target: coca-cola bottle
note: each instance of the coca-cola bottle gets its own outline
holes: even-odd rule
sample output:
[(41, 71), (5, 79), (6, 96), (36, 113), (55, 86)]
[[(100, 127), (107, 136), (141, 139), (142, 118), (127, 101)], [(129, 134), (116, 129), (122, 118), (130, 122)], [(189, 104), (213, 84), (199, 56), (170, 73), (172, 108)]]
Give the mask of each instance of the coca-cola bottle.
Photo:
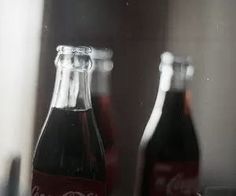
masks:
[(92, 109), (90, 93), (89, 78), (89, 72), (93, 66), (90, 54), (93, 54), (93, 48), (89, 47), (82, 47), (61, 46), (57, 47), (58, 53), (55, 62), (57, 68), (57, 72), (53, 96), (50, 109), (47, 118), (45, 122), (35, 151), (33, 163), (32, 196), (39, 196), (43, 195), (48, 196), (106, 196), (106, 180), (104, 151), (101, 139), (97, 127)]
[(113, 63), (110, 58), (112, 57), (107, 54), (106, 58), (100, 59), (94, 59), (94, 70), (92, 74), (91, 90), (93, 110), (94, 110), (95, 116), (97, 123), (102, 139), (104, 145), (105, 153), (107, 181), (107, 186), (108, 192), (106, 194), (111, 195), (114, 190), (114, 186), (117, 179), (118, 161), (118, 154), (115, 142), (114, 136), (116, 129), (115, 123), (112, 117), (112, 103), (110, 90), (111, 74), (113, 67)]
[(144, 131), (139, 148), (137, 172), (137, 175), (135, 187), (135, 196), (196, 196), (198, 188), (199, 166), (199, 150), (197, 138), (191, 117), (190, 104), (190, 91), (186, 89), (186, 83), (188, 79), (190, 79), (193, 73), (193, 68), (190, 64), (187, 59), (176, 57), (174, 57), (171, 53), (167, 52), (162, 54), (161, 58), (160, 69), (161, 74), (158, 93), (154, 108)]

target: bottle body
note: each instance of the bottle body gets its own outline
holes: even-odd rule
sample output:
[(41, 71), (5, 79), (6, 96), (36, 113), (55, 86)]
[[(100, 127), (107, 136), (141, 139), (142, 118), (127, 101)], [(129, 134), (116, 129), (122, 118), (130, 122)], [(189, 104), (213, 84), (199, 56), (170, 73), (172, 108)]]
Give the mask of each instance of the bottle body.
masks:
[(173, 56), (168, 53), (162, 56), (162, 61), (160, 65), (161, 74), (158, 93), (155, 105), (152, 113), (143, 135), (139, 148), (138, 162), (137, 177), (135, 191), (135, 196), (196, 196), (198, 189), (199, 167), (199, 150), (197, 138), (192, 120), (189, 99), (190, 95), (190, 91), (186, 91), (186, 80), (188, 74), (192, 71), (188, 68), (189, 64), (181, 60), (180, 62), (175, 62)]
[(199, 164), (199, 150), (194, 128), (191, 118), (190, 113), (188, 113), (184, 110), (185, 104), (184, 100), (185, 92), (168, 92), (166, 95), (162, 114), (158, 123), (155, 129), (156, 129), (152, 137), (148, 142), (144, 149), (144, 155), (143, 176), (141, 184), (141, 196), (152, 196), (157, 195), (164, 196), (174, 195), (177, 196), (192, 196), (196, 195), (198, 186)]
[(61, 196), (79, 195), (92, 196), (106, 196), (106, 177), (104, 151), (102, 143), (92, 109), (88, 77), (88, 71), (90, 67), (90, 59), (87, 53), (88, 48), (59, 47), (56, 66), (58, 64), (57, 74), (52, 102), (48, 116), (45, 122), (35, 151), (33, 163), (32, 195)]
[(92, 100), (94, 107), (93, 107), (98, 127), (100, 132), (104, 147), (105, 159), (106, 164), (107, 184), (107, 195), (111, 195), (114, 190), (115, 186), (116, 181), (117, 183), (118, 161), (118, 151), (115, 143), (114, 134), (116, 132), (116, 128), (112, 118), (111, 117), (111, 111), (110, 96), (93, 96), (92, 94)]
[[(98, 139), (98, 133), (94, 124), (94, 118), (91, 110), (83, 111), (74, 111), (52, 108), (51, 110), (41, 137), (38, 144), (33, 163), (34, 171), (32, 192), (34, 193), (37, 189), (40, 194), (62, 195), (71, 191), (79, 191), (84, 194), (93, 193), (100, 193), (97, 195), (104, 195), (105, 185), (105, 172), (103, 152), (100, 147), (100, 143)], [(58, 186), (55, 187), (55, 184), (58, 180)]]
[(113, 66), (113, 62), (109, 59), (96, 59), (94, 65), (95, 63), (95, 68), (92, 75), (91, 90), (91, 95), (93, 108), (96, 120), (104, 146), (106, 166), (107, 182), (107, 194), (111, 196), (114, 191), (117, 180), (118, 164), (118, 152), (115, 141), (115, 135), (117, 132), (117, 128), (114, 121), (113, 117), (112, 108), (112, 104), (110, 87), (111, 79), (111, 74)]

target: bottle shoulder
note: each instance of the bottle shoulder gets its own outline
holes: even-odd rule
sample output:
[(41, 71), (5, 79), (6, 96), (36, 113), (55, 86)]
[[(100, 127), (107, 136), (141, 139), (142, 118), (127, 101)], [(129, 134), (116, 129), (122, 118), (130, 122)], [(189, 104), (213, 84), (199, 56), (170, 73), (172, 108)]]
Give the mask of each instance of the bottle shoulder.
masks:
[(78, 176), (80, 172), (90, 173), (87, 171), (94, 171), (100, 172), (98, 168), (105, 168), (104, 155), (103, 148), (99, 139), (96, 126), (93, 121), (93, 116), (92, 111), (82, 111), (84, 112), (76, 111), (65, 111), (59, 110), (54, 108), (50, 113), (48, 117), (44, 127), (35, 152), (34, 161), (34, 167), (39, 170), (47, 171), (48, 170), (53, 173), (65, 174)]
[(197, 139), (193, 123), (190, 115), (172, 116), (168, 114), (162, 114), (156, 126), (152, 136), (147, 143), (145, 153), (148, 156), (155, 157), (158, 159), (186, 159), (199, 159), (199, 152)]

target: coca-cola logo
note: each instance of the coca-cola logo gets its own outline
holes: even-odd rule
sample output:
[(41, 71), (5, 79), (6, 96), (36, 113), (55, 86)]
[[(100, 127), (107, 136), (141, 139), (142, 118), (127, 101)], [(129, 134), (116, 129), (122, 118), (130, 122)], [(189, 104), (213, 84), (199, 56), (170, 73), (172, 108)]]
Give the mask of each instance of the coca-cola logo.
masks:
[(34, 186), (32, 189), (32, 196), (53, 196), (49, 194), (40, 193), (40, 189), (39, 186)]
[(90, 193), (84, 194), (84, 193), (69, 191), (71, 192), (68, 192), (62, 195), (65, 196), (98, 196), (98, 195), (94, 193)]
[[(75, 191), (71, 191), (63, 193), (60, 195), (65, 196), (98, 196), (98, 194), (90, 192), (91, 193), (83, 193)], [(55, 196), (51, 194), (42, 193), (41, 194), (39, 186), (34, 186), (32, 189), (32, 196)]]
[(196, 178), (185, 178), (183, 174), (179, 173), (170, 180), (167, 185), (167, 192), (166, 192), (168, 196), (171, 196), (177, 193), (179, 193), (188, 196), (188, 195), (190, 196), (197, 192), (197, 185), (198, 183)]

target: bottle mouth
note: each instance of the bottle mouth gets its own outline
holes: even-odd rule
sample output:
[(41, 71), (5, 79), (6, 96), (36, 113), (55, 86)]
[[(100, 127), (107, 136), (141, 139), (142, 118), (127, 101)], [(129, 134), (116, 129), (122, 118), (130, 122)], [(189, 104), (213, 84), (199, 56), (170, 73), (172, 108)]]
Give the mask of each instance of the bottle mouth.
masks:
[(161, 63), (167, 65), (180, 64), (187, 67), (187, 66), (191, 65), (191, 61), (192, 61), (190, 57), (189, 56), (185, 57), (179, 56), (175, 56), (170, 52), (165, 52), (161, 54)]
[(90, 54), (92, 50), (91, 47), (83, 46), (76, 47), (67, 45), (58, 45), (56, 49), (58, 53), (65, 54), (83, 55), (88, 55)]
[(58, 53), (57, 52), (57, 56), (55, 59), (55, 65), (61, 67), (71, 69), (75, 69), (79, 71), (93, 71), (95, 68), (95, 62), (99, 61), (106, 62), (112, 61), (111, 60), (113, 53), (111, 49), (105, 48), (98, 49), (90, 46), (80, 46), (76, 47), (67, 45), (59, 45), (56, 49)]
[(181, 72), (184, 76), (185, 74), (186, 79), (191, 79), (194, 73), (194, 68), (191, 62), (192, 61), (190, 57), (183, 57), (175, 56), (170, 52), (164, 52), (161, 56), (161, 62), (159, 68), (160, 71), (163, 72), (163, 68), (169, 67), (167, 68), (172, 69), (173, 72)]
[(56, 49), (58, 53), (63, 54), (81, 55), (87, 55), (92, 59), (97, 59), (106, 60), (111, 59), (113, 55), (113, 51), (111, 49), (107, 48), (96, 48), (89, 46), (76, 46), (78, 47), (67, 45), (58, 45)]

